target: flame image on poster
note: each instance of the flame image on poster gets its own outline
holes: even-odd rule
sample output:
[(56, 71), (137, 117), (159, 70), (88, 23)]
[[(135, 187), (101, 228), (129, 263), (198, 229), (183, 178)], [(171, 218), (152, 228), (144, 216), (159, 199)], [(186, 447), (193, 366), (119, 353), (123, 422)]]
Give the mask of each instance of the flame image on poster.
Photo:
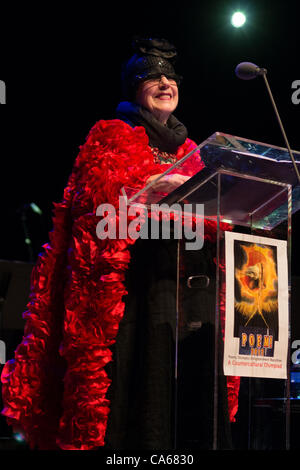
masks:
[(240, 290), (241, 300), (236, 302), (235, 306), (247, 320), (245, 327), (257, 313), (268, 328), (269, 326), (264, 316), (264, 311), (273, 313), (277, 312), (278, 305), (277, 294), (277, 274), (276, 265), (272, 251), (269, 247), (265, 247), (254, 244), (249, 244), (249, 246), (241, 245), (241, 249), (245, 251), (246, 259), (241, 269), (236, 269), (236, 279), (238, 282)]
[(238, 335), (240, 338), (240, 354), (263, 355), (273, 355), (273, 348), (274, 342), (277, 338), (278, 328), (278, 282), (277, 271), (276, 252), (273, 247), (261, 245), (254, 243), (243, 243), (235, 240), (235, 316), (238, 329)]

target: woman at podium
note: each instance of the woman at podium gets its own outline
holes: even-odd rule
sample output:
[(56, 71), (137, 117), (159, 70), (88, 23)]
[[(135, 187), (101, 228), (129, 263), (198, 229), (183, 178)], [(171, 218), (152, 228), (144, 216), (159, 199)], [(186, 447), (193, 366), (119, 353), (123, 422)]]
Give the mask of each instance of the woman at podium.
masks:
[[(33, 271), (28, 309), (24, 314), (26, 323), (23, 340), (16, 350), (14, 359), (7, 362), (2, 373), (3, 414), (14, 429), (21, 431), (32, 449), (94, 450), (104, 447), (118, 449), (174, 449), (174, 436), (179, 436), (178, 446), (210, 447), (209, 440), (202, 430), (209, 427), (204, 413), (195, 433), (176, 432), (180, 422), (183, 429), (192, 429), (188, 415), (177, 414), (174, 369), (177, 336), (176, 303), (177, 240), (146, 240), (115, 237), (99, 239), (96, 230), (98, 222), (97, 209), (102, 203), (115, 207), (114, 220), (118, 229), (121, 218), (118, 208), (121, 189), (127, 185), (139, 191), (197, 145), (188, 138), (187, 129), (173, 114), (178, 104), (180, 78), (174, 68), (177, 51), (168, 41), (159, 39), (136, 39), (134, 53), (124, 67), (122, 78), (124, 99), (117, 108), (116, 119), (98, 121), (91, 130), (77, 157), (61, 202), (56, 204), (50, 241), (44, 248)], [(157, 191), (170, 192), (203, 167), (199, 154), (182, 169), (159, 181), (154, 187)], [(229, 411), (226, 402), (226, 427), (236, 410), (236, 404), (229, 398)], [(198, 404), (212, 391), (202, 384)], [(210, 239), (212, 234), (208, 225), (204, 234)], [(184, 354), (188, 354), (188, 347), (184, 347)], [(207, 407), (204, 401), (200, 408)]]

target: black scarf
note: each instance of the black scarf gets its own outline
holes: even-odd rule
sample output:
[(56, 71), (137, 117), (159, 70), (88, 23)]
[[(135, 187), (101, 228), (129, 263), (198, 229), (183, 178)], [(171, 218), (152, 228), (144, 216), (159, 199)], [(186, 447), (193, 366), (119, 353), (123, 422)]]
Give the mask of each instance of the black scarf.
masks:
[(158, 148), (161, 152), (175, 153), (180, 145), (184, 143), (187, 137), (187, 128), (172, 115), (171, 114), (165, 126), (161, 123), (145, 108), (135, 103), (124, 101), (119, 104), (116, 111), (116, 117), (124, 121), (133, 127), (138, 126), (142, 126), (144, 127), (149, 138), (149, 144), (151, 147)]

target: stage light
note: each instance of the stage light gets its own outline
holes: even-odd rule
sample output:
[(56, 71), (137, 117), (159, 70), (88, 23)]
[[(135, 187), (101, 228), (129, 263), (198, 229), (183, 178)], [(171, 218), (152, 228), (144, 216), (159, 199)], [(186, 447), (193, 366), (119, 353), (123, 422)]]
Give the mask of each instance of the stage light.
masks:
[(31, 205), (30, 206), (32, 210), (36, 213), (40, 215), (42, 215), (42, 212), (40, 208), (33, 202), (29, 204)]
[(15, 432), (13, 436), (16, 441), (21, 443), (25, 442), (25, 439), (22, 433), (17, 432), (16, 434)]
[(238, 11), (233, 14), (231, 18), (231, 23), (234, 27), (238, 28), (243, 26), (244, 25), (246, 21), (246, 17), (242, 12)]

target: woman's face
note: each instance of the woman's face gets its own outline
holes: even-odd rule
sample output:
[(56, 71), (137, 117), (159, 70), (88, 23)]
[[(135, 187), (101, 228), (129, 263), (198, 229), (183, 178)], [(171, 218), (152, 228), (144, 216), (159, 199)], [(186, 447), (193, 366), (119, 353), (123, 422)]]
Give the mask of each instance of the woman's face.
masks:
[(155, 118), (165, 125), (169, 117), (174, 111), (178, 104), (178, 89), (176, 81), (172, 79), (168, 79), (163, 74), (160, 78), (147, 80), (141, 83), (138, 89), (136, 97), (136, 102), (150, 111), (155, 117)]

